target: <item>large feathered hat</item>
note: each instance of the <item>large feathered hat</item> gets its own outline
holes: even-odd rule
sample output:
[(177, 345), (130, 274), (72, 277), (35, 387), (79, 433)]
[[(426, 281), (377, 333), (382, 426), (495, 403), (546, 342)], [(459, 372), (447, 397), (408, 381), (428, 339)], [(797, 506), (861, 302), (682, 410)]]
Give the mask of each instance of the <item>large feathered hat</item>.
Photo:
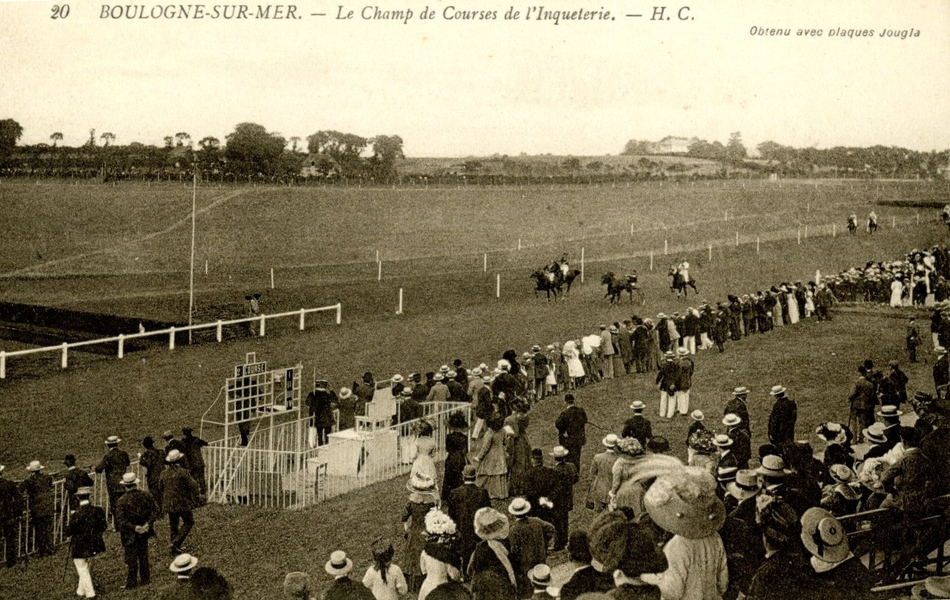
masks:
[(725, 521), (725, 507), (716, 494), (717, 484), (710, 472), (703, 468), (684, 465), (679, 459), (668, 455), (654, 454), (640, 460), (633, 469), (632, 481), (642, 481), (657, 478), (644, 495), (644, 504), (648, 513), (657, 525), (667, 531), (685, 538), (702, 538), (717, 532)]

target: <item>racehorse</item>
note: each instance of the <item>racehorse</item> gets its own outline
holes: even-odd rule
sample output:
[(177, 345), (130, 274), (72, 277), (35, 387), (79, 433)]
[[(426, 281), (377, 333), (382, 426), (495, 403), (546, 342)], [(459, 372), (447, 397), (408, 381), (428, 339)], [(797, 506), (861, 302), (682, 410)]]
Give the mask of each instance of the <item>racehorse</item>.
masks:
[(565, 297), (570, 292), (572, 285), (574, 281), (581, 273), (579, 269), (569, 270), (566, 276), (559, 271), (558, 274), (564, 285), (566, 285), (564, 292)]
[(869, 215), (867, 228), (869, 234), (874, 234), (878, 229), (877, 216), (873, 212)]
[(637, 285), (636, 281), (637, 279), (636, 275), (626, 275), (625, 279), (619, 278), (611, 271), (603, 275), (601, 280), (603, 285), (607, 286), (607, 292), (604, 297), (609, 299), (611, 304), (621, 301), (622, 292), (627, 291), (631, 303), (636, 293), (640, 306), (646, 302), (642, 292)]
[(681, 295), (688, 297), (688, 287), (692, 287), (694, 293), (698, 293), (695, 283), (695, 278), (690, 277), (687, 281), (676, 266), (670, 268), (668, 275), (671, 279), (671, 291), (675, 291), (678, 298)]
[(557, 294), (562, 291), (562, 285), (558, 277), (550, 272), (540, 270), (536, 270), (529, 276), (536, 281), (536, 285), (535, 296), (539, 292), (545, 292), (547, 296), (548, 301), (550, 301), (553, 293), (554, 300), (557, 301)]
[(848, 220), (848, 230), (851, 235), (855, 235), (857, 228), (857, 221), (856, 217), (851, 216)]

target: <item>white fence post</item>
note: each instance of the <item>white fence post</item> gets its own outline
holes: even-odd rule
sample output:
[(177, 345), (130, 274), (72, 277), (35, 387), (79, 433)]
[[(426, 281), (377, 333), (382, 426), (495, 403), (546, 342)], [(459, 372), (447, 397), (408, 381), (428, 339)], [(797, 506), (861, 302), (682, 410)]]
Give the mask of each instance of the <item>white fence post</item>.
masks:
[(299, 326), (299, 330), (304, 332), (305, 328), (305, 309), (301, 307), (300, 311)]
[(262, 314), (260, 317), (260, 337), (264, 337), (266, 335), (265, 331), (266, 327), (266, 315)]
[(737, 230), (736, 235), (736, 247), (740, 246), (739, 245), (739, 233)]
[(61, 368), (65, 370), (68, 366), (68, 345), (65, 341), (62, 345)]
[(397, 315), (401, 315), (403, 312), (403, 288), (399, 288), (398, 299), (398, 309), (396, 313)]
[(170, 329), (169, 338), (169, 349), (174, 351), (175, 347), (175, 328), (173, 325)]
[(650, 271), (653, 271), (654, 256), (652, 250), (650, 253)]
[(483, 272), (487, 272), (487, 253), (484, 253), (483, 258)]
[(708, 259), (710, 263), (712, 259), (712, 245), (710, 242), (708, 249)]
[(270, 270), (270, 277), (271, 289), (275, 289), (274, 269), (272, 267)]
[(337, 305), (337, 309), (336, 322), (338, 325), (341, 324), (342, 310), (342, 305), (343, 304), (339, 303)]
[(223, 338), (223, 325), (222, 320), (219, 319), (216, 323), (216, 338), (217, 342), (221, 342)]
[(382, 262), (379, 262), (378, 265), (378, 281), (382, 281), (381, 280)]
[(496, 298), (500, 298), (500, 274), (496, 274)]
[(6, 379), (6, 352), (1, 350), (0, 351), (0, 379)]
[(584, 282), (585, 268), (585, 248), (581, 247), (581, 267), (580, 272), (581, 270), (580, 276), (582, 284)]
[(664, 255), (668, 255), (668, 240), (664, 240)]
[(799, 229), (797, 235), (797, 242), (799, 246), (801, 243), (801, 239), (802, 235), (801, 229)]
[(120, 333), (118, 336), (118, 358), (124, 358), (124, 335)]

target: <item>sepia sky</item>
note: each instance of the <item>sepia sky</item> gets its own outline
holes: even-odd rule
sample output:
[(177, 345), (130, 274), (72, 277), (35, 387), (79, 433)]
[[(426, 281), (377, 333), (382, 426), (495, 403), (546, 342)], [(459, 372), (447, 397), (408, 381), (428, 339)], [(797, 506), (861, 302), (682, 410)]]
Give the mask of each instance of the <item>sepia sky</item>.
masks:
[[(256, 122), (289, 138), (329, 128), (364, 135), (399, 134), (408, 157), (538, 153), (591, 155), (619, 153), (629, 138), (655, 140), (671, 134), (726, 142), (732, 131), (741, 131), (748, 148), (768, 139), (793, 146), (894, 145), (920, 150), (950, 149), (950, 0), (893, 1), (663, 0), (553, 0), (549, 3), (513, 0), (403, 1), (304, 0), (296, 6), (303, 19), (294, 21), (100, 20), (102, 2), (74, 2), (66, 19), (50, 19), (52, 2), (0, 2), (0, 73), (0, 118), (14, 118), (25, 128), (22, 143), (48, 142), (51, 132), (61, 131), (68, 146), (84, 143), (90, 128), (115, 134), (120, 145), (133, 141), (161, 145), (163, 136), (187, 131), (195, 141), (209, 134), (222, 140), (241, 121)], [(520, 10), (543, 4), (548, 10), (609, 9), (617, 20), (559, 23), (502, 19), (510, 5)], [(369, 5), (389, 10), (412, 8), (417, 15), (408, 23), (360, 19), (360, 10)], [(469, 10), (498, 10), (498, 19), (490, 22), (447, 21), (441, 15), (448, 6)], [(830, 28), (875, 30), (871, 38), (828, 37)], [(751, 36), (751, 27), (791, 28), (792, 37)], [(921, 31), (919, 37), (879, 37), (885, 29)], [(650, 21), (653, 7), (665, 5), (670, 21)], [(798, 28), (823, 29), (822, 38), (796, 37)], [(335, 20), (339, 5), (355, 11), (355, 20)], [(438, 14), (435, 21), (420, 21), (417, 14), (427, 5)], [(689, 5), (688, 20), (678, 21), (676, 10)]]

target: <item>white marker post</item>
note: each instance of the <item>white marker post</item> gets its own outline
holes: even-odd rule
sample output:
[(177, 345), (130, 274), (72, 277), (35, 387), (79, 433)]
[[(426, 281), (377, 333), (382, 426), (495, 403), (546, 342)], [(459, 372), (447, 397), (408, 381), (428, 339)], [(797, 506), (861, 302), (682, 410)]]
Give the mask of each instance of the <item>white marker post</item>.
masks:
[(521, 251), (522, 247), (522, 241), (520, 237), (518, 240), (518, 251)]
[(382, 264), (380, 261), (378, 264), (378, 281), (381, 281), (381, 278)]
[(496, 274), (496, 298), (500, 298), (500, 274)]
[(274, 270), (272, 267), (270, 270), (270, 277), (271, 289), (275, 289), (275, 285)]
[(631, 224), (630, 227), (630, 235), (632, 236), (634, 233), (634, 224)]
[(737, 230), (736, 235), (736, 247), (740, 246), (739, 245), (739, 233)]
[(712, 260), (712, 245), (710, 242), (708, 249), (708, 259), (710, 263)]
[(653, 271), (654, 255), (652, 251), (650, 253), (650, 271)]
[(800, 245), (802, 236), (800, 235), (802, 234), (801, 229), (798, 230), (797, 241), (798, 245)]
[(664, 255), (668, 255), (668, 240), (664, 240)]
[(759, 254), (760, 250), (760, 239), (758, 236), (756, 239), (756, 253)]
[(206, 260), (205, 263), (205, 275), (208, 275), (208, 260)]
[(892, 215), (892, 228), (896, 228), (896, 217), (893, 217)]
[(487, 253), (484, 253), (483, 258), (483, 272), (487, 272)]
[(582, 246), (581, 251), (581, 267), (580, 272), (581, 270), (580, 276), (582, 284), (584, 282), (585, 266), (585, 250)]
[(397, 316), (403, 314), (403, 288), (399, 288), (398, 299), (398, 308), (396, 312)]

